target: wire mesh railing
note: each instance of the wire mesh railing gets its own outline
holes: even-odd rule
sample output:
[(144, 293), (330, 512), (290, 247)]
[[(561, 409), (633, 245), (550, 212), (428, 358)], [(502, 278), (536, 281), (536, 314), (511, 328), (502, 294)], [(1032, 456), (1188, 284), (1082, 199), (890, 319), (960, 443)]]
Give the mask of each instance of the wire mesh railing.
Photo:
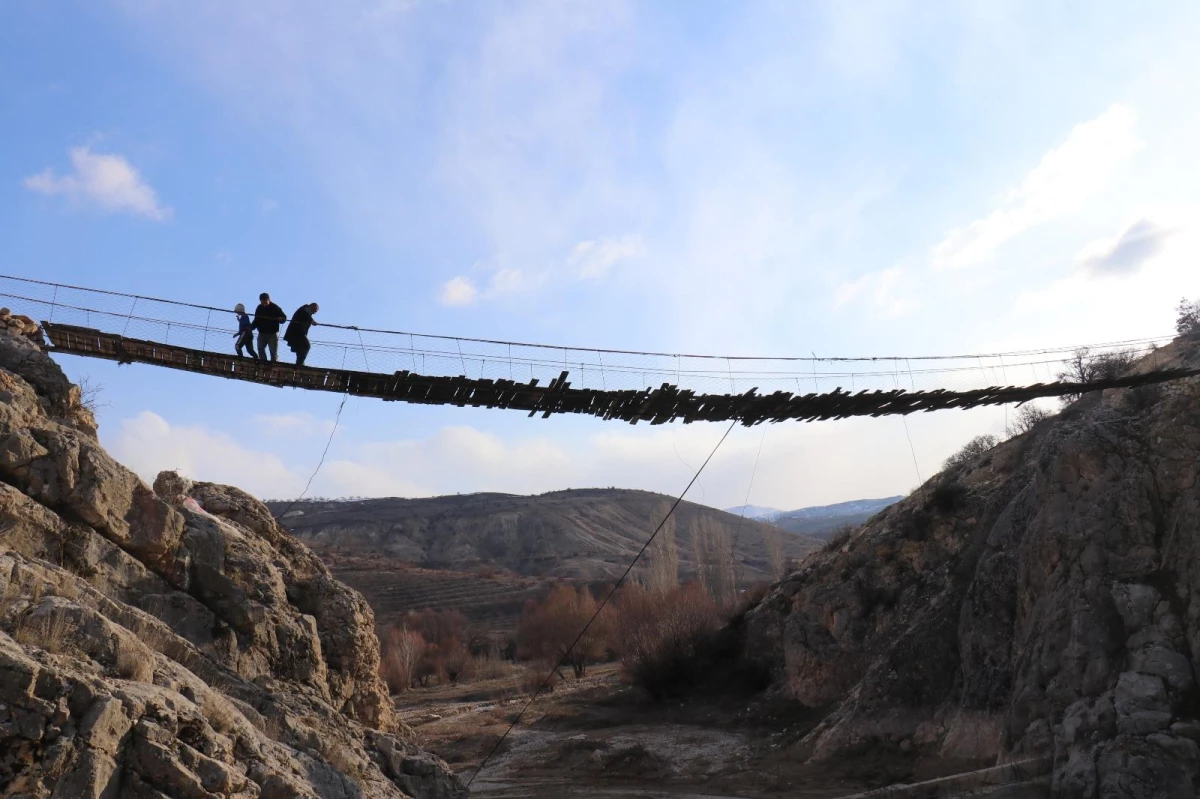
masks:
[[(760, 393), (786, 391), (800, 394), (871, 390), (971, 390), (991, 386), (1053, 382), (1074, 356), (1077, 346), (955, 355), (839, 357), (778, 357), (702, 355), (576, 347), (489, 340), (318, 322), (309, 334), (312, 346), (306, 365), (387, 374), (404, 371), (427, 375), (547, 383), (567, 370), (573, 387), (612, 391), (639, 390), (668, 383), (700, 393), (740, 394), (756, 387)], [(95, 329), (124, 336), (210, 352), (233, 353), (237, 325), (233, 310), (0, 274), (0, 302), (38, 320)], [(1092, 356), (1125, 350), (1138, 357), (1171, 339), (1170, 335), (1088, 345)], [(281, 360), (291, 360), (281, 340)]]

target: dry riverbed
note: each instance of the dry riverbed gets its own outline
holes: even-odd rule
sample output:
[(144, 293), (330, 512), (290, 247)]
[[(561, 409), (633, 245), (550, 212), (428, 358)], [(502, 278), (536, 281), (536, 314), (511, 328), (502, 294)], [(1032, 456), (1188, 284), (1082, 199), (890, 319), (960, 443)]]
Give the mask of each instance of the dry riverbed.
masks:
[[(880, 786), (932, 777), (960, 770), (970, 764), (940, 763), (926, 767), (885, 757), (860, 759), (851, 764), (808, 766), (798, 742), (819, 718), (785, 702), (753, 698), (693, 701), (654, 705), (620, 682), (615, 665), (594, 667), (583, 680), (566, 679), (536, 701), (472, 783), (472, 796), (481, 797), (743, 797), (837, 797)], [(467, 780), (529, 699), (518, 676), (460, 685), (418, 689), (396, 698), (401, 717), (417, 732), (423, 745), (441, 756)]]

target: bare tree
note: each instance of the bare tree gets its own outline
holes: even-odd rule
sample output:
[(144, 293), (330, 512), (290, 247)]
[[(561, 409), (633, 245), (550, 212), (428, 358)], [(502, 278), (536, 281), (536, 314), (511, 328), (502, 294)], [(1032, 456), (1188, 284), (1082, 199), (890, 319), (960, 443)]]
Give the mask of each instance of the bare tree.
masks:
[(577, 679), (584, 675), (588, 664), (600, 658), (606, 645), (607, 633), (604, 615), (589, 626), (598, 604), (586, 587), (575, 588), (565, 585), (554, 589), (541, 603), (529, 602), (518, 622), (517, 633), (518, 656), (553, 663), (563, 663), (571, 666)]
[(781, 535), (781, 531), (773, 525), (764, 530), (764, 547), (769, 579), (776, 581), (780, 580), (784, 575), (785, 560)]
[[(669, 590), (679, 585), (679, 559), (675, 535), (677, 529), (674, 516), (668, 516), (652, 545), (647, 583), (649, 588), (660, 590)], [(670, 512), (669, 505), (664, 505), (656, 519)]]
[(986, 434), (974, 437), (956, 453), (944, 461), (943, 469), (950, 469), (966, 463), (994, 447), (999, 443), (995, 435)]
[(1200, 301), (1190, 301), (1183, 297), (1177, 307), (1177, 318), (1176, 323), (1177, 333), (1182, 336), (1189, 336), (1200, 334)]
[(717, 525), (706, 519), (698, 519), (693, 529), (693, 546), (695, 553), (700, 581), (719, 605), (727, 607), (732, 604), (736, 591), (736, 587), (731, 537), (727, 528)]
[(418, 632), (402, 627), (390, 629), (385, 637), (381, 665), (381, 673), (392, 692), (401, 692), (410, 689), (417, 678), (419, 665), (426, 651), (427, 645), (425, 640)]
[(1050, 412), (1038, 406), (1031, 404), (1026, 404), (1021, 407), (1011, 421), (1006, 429), (1007, 436), (1011, 438), (1021, 435), (1033, 429), (1038, 424), (1051, 416)]
[[(1065, 382), (1084, 383), (1118, 378), (1128, 373), (1137, 361), (1137, 354), (1131, 350), (1118, 350), (1093, 355), (1087, 347), (1077, 349), (1065, 363), (1064, 369), (1057, 374), (1058, 379)], [(1061, 397), (1063, 405), (1069, 404), (1079, 399), (1082, 394), (1071, 394)]]

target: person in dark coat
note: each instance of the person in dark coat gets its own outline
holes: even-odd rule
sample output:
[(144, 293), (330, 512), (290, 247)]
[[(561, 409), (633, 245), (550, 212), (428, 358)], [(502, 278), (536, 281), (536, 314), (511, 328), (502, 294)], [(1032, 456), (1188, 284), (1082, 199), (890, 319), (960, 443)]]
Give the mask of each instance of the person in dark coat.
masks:
[(296, 353), (296, 366), (303, 366), (311, 346), (308, 337), (309, 329), (316, 323), (312, 316), (320, 309), (316, 302), (300, 306), (294, 313), (285, 332), (284, 339), (292, 350)]
[(255, 312), (253, 326), (258, 332), (258, 351), (260, 360), (266, 361), (268, 347), (271, 354), (270, 361), (277, 362), (278, 338), (279, 327), (287, 318), (281, 308), (271, 301), (269, 294), (264, 292), (260, 296), (260, 303)]
[(258, 356), (254, 348), (253, 324), (242, 303), (237, 303), (234, 309), (238, 323), (238, 331), (233, 334), (236, 340), (235, 346), (238, 357), (246, 357), (243, 348), (257, 362)]

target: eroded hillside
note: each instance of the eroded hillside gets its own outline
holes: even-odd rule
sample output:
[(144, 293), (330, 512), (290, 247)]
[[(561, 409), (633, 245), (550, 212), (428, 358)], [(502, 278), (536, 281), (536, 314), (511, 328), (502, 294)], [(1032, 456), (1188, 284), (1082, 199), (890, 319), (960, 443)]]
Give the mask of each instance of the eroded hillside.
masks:
[[(294, 534), (311, 543), (343, 550), (348, 554), (379, 554), (427, 568), (504, 568), (521, 575), (603, 580), (620, 575), (674, 499), (645, 491), (613, 489), (588, 489), (555, 492), (538, 496), (483, 494), (415, 499), (390, 498), (347, 502), (311, 502), (294, 506), (283, 522)], [(685, 501), (675, 513), (681, 569), (687, 574), (695, 570), (695, 536), (706, 525), (737, 542), (736, 553), (747, 582), (766, 578), (768, 570), (764, 536), (778, 533), (774, 527)], [(820, 546), (820, 542), (805, 536), (785, 533), (781, 537), (785, 557), (802, 557)], [(287, 507), (283, 502), (268, 504), (277, 513)]]
[(95, 421), (61, 371), (30, 336), (0, 331), (0, 711), (0, 793), (8, 797), (246, 798), (460, 796), (465, 790), (442, 762), (418, 749), (396, 716), (377, 672), (379, 652), (371, 609), (359, 594), (335, 580), (320, 560), (278, 526), (264, 505), (236, 488), (189, 482), (171, 473), (162, 474), (152, 490), (110, 457), (95, 439)]
[[(800, 746), (800, 753), (823, 760), (871, 750), (973, 760), (982, 764), (1043, 756), (1054, 759), (1053, 794), (1064, 797), (1191, 797), (1200, 783), (1200, 700), (1195, 671), (1200, 644), (1200, 380), (1189, 379), (1149, 388), (1090, 394), (1029, 432), (931, 480), (913, 495), (876, 516), (839, 549), (820, 553), (780, 584), (746, 619), (747, 656), (770, 668), (778, 691), (829, 713)], [(1179, 340), (1138, 367), (1200, 365), (1200, 342)]]

